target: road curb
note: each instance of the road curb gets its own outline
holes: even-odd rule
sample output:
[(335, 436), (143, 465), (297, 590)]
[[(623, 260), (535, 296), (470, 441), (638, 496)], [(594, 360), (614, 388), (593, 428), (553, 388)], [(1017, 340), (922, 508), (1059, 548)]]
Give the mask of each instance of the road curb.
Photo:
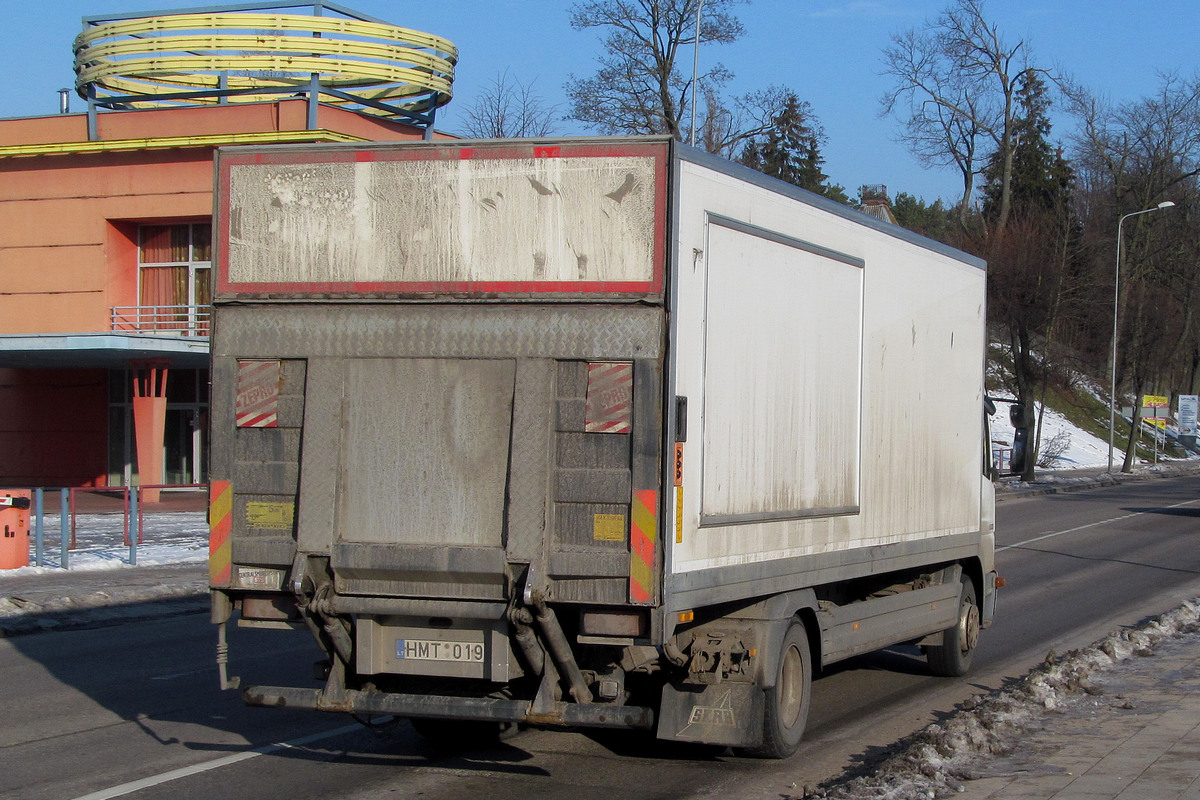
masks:
[(142, 601), (84, 608), (77, 608), (0, 617), (0, 638), (10, 638), (33, 634), (84, 629), (208, 612), (210, 607), (209, 596), (206, 592), (186, 595), (178, 595)]
[(1002, 482), (996, 485), (996, 501), (1069, 493), (1104, 487), (1168, 478), (1183, 477), (1200, 474), (1200, 460), (1183, 463), (1144, 468), (1132, 473), (1114, 473), (1102, 472), (1091, 475), (1079, 475), (1068, 472), (1052, 473), (1046, 482), (1036, 481), (1030, 484), (1018, 482)]

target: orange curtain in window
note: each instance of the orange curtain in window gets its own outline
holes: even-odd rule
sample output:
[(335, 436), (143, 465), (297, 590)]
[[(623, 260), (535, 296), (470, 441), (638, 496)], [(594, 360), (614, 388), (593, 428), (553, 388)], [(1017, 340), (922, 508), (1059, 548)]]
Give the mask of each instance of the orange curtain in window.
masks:
[(151, 315), (151, 319), (144, 321), (152, 323), (149, 327), (160, 330), (180, 329), (186, 322), (186, 308), (168, 308), (176, 306), (186, 307), (188, 303), (188, 267), (142, 267), (141, 272), (141, 292), (140, 305), (144, 307), (154, 307), (143, 312)]
[(189, 260), (189, 225), (173, 225), (171, 226), (143, 226), (141, 230), (141, 263), (185, 262)]

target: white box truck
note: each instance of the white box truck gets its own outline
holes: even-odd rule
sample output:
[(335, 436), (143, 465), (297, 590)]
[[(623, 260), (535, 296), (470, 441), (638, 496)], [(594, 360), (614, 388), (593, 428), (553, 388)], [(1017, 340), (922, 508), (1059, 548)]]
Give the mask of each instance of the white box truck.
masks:
[(984, 413), (985, 265), (978, 259), (664, 137), (229, 148), (218, 152), (211, 414), (211, 582), (222, 685), (232, 689), (224, 623), (257, 628), (307, 627), (315, 637), (312, 686), (243, 685), (248, 704), (402, 716), (429, 734), (481, 726), (591, 726), (653, 729), (660, 738), (730, 745), (773, 758), (794, 752), (804, 728), (814, 669), (895, 643), (920, 643), (935, 674), (962, 675), (995, 606), (994, 499)]

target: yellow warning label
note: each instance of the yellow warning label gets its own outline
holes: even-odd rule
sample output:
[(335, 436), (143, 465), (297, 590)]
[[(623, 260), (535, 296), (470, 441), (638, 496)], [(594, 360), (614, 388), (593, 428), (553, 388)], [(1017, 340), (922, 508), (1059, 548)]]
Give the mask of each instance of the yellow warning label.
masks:
[(289, 503), (249, 502), (246, 507), (246, 526), (253, 529), (291, 530), (294, 523), (294, 505)]
[(593, 539), (600, 541), (607, 541), (624, 542), (626, 537), (626, 519), (624, 515), (618, 514), (594, 514)]

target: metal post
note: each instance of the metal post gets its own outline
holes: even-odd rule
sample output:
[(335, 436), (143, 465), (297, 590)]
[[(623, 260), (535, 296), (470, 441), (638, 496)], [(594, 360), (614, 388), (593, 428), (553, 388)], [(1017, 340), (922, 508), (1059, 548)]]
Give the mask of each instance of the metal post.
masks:
[(434, 128), (436, 112), (436, 104), (435, 99), (437, 95), (435, 93), (430, 100), (430, 109), (428, 113), (428, 122), (423, 132), (423, 140), (429, 141), (433, 140)]
[[(1127, 214), (1119, 218), (1118, 224), (1114, 286), (1113, 318), (1110, 363), (1110, 417), (1107, 473), (1112, 473), (1113, 461), (1116, 401), (1115, 397), (1116, 387), (1115, 375), (1117, 355), (1117, 342), (1119, 303), (1119, 275), (1121, 255), (1122, 223), (1127, 218), (1169, 208), (1175, 205), (1172, 201), (1164, 201), (1153, 208)], [(1134, 414), (1132, 418), (1136, 419), (1138, 415)]]
[(695, 30), (694, 53), (692, 89), (692, 108), (691, 121), (690, 144), (695, 147), (696, 123), (696, 112), (698, 73), (698, 57), (700, 38), (701, 16), (703, 5), (703, 0), (700, 0), (697, 8)]
[(44, 547), (43, 514), (44, 510), (43, 501), (43, 491), (40, 487), (34, 489), (35, 541), (35, 564), (38, 566), (44, 566)]
[(99, 140), (97, 111), (94, 85), (89, 83), (86, 89), (87, 111), (87, 132), (89, 141), (95, 141)]
[(311, 73), (310, 82), (308, 93), (307, 118), (307, 130), (316, 130), (318, 122), (318, 109), (320, 85), (320, 77), (319, 73)]
[[(1158, 462), (1158, 457), (1160, 429), (1158, 424), (1159, 416), (1159, 410), (1156, 406), (1154, 416), (1154, 465), (1157, 466)], [(1164, 423), (1164, 427), (1161, 429), (1165, 436), (1165, 420)]]
[(129, 542), (129, 562), (131, 566), (135, 566), (137, 562), (137, 537), (133, 529), (136, 524), (138, 502), (137, 491), (135, 487), (129, 494), (130, 502), (130, 512), (127, 518), (127, 539)]
[(65, 569), (69, 568), (68, 561), (69, 552), (73, 544), (69, 532), (69, 524), (67, 511), (69, 491), (66, 487), (60, 490), (60, 561), (61, 567)]

